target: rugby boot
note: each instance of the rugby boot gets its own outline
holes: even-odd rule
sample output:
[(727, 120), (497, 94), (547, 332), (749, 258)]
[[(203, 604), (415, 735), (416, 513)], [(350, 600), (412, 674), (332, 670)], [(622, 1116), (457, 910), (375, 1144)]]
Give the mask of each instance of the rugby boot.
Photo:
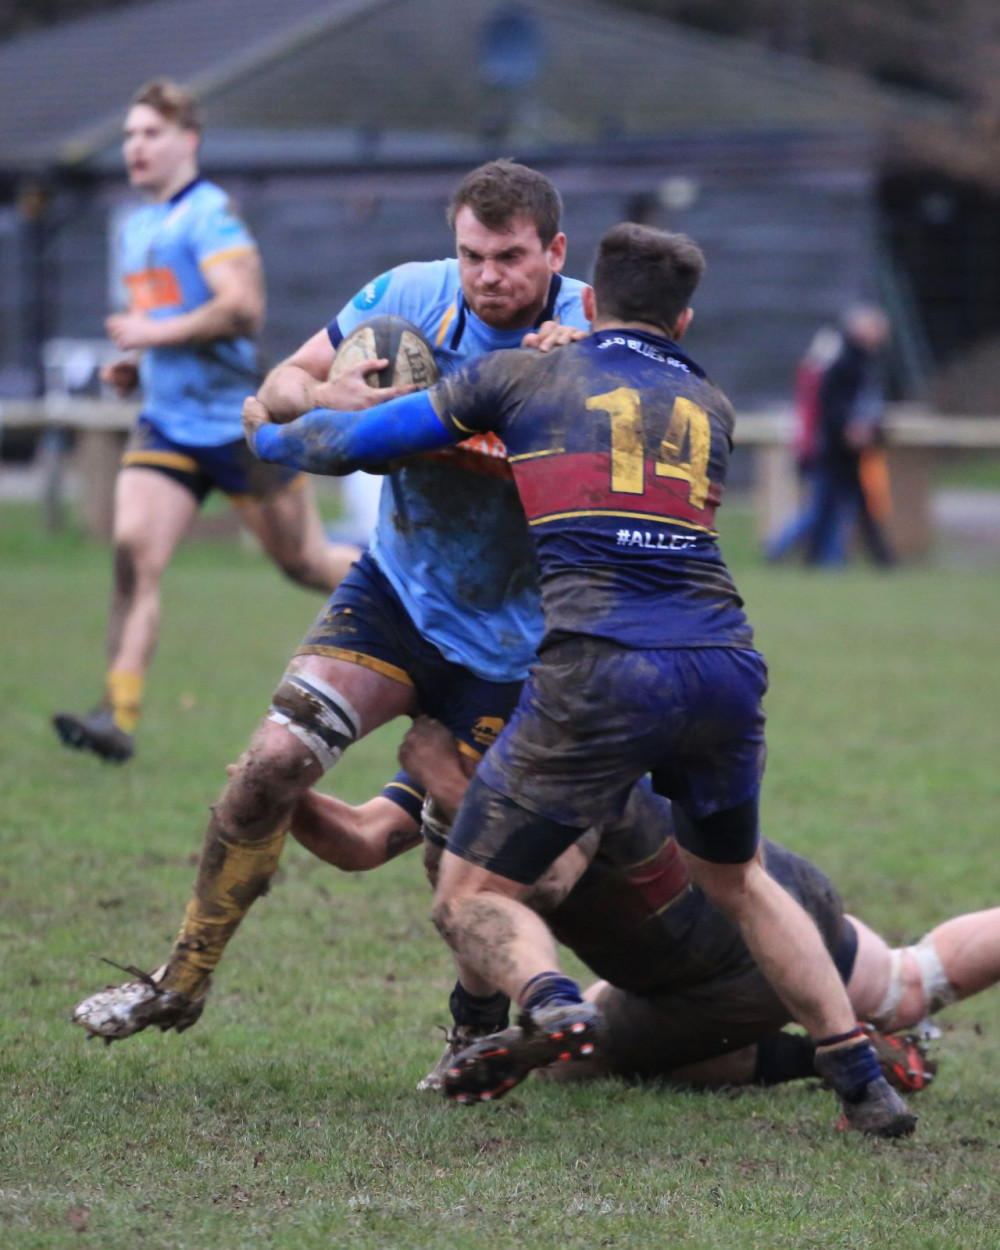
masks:
[(464, 1025), (455, 1025), (451, 1031), (445, 1030), (445, 1044), (444, 1051), (435, 1065), (415, 1086), (419, 1092), (442, 1090), (444, 1076), (447, 1070), (452, 1067), (457, 1056), (487, 1034), (483, 1031)]
[(481, 1038), (459, 1053), (443, 1074), (443, 1094), (451, 1100), (465, 1104), (495, 1100), (520, 1083), (533, 1070), (559, 1062), (567, 1062), (592, 1056), (598, 1043), (601, 1024), (600, 1013), (592, 1003), (581, 1003), (572, 1005), (557, 1005), (522, 1013), (516, 1026)]
[[(850, 1058), (845, 1065), (844, 1049), (831, 1051), (817, 1051), (814, 1061), (817, 1072), (834, 1090), (840, 1098), (843, 1113), (838, 1127), (848, 1127), (869, 1135), (892, 1138), (907, 1136), (915, 1132), (916, 1118), (909, 1111), (904, 1101), (881, 1074), (858, 1085), (844, 1082), (849, 1072)], [(849, 1049), (856, 1051), (862, 1045), (869, 1045), (866, 1037), (862, 1042), (854, 1043)]]
[(100, 706), (89, 714), (81, 716), (69, 713), (59, 713), (53, 717), (52, 723), (63, 744), (81, 750), (87, 750), (105, 759), (120, 763), (129, 760), (134, 752), (134, 737), (123, 730), (114, 722), (112, 711), (108, 706)]
[(914, 1034), (888, 1034), (879, 1032), (874, 1026), (866, 1024), (864, 1028), (874, 1050), (883, 1075), (890, 1085), (901, 1093), (913, 1093), (925, 1089), (933, 1080), (938, 1068), (937, 1061), (928, 1056), (926, 1045)]
[(91, 1035), (101, 1037), (108, 1043), (131, 1036), (150, 1026), (157, 1026), (163, 1033), (173, 1029), (180, 1033), (194, 1025), (201, 1016), (210, 985), (206, 984), (197, 996), (193, 997), (159, 986), (168, 965), (164, 965), (150, 975), (130, 967), (124, 969), (136, 975), (138, 979), (118, 986), (110, 986), (81, 1001), (74, 1009), (71, 1018)]

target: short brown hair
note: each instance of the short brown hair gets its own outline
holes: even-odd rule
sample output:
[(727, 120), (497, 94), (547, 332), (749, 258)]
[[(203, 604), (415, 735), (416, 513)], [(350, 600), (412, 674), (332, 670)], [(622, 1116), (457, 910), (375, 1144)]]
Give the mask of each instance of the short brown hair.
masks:
[(653, 324), (670, 332), (687, 307), (705, 269), (705, 259), (698, 245), (686, 235), (667, 232), (627, 221), (614, 227), (601, 238), (594, 266), (593, 287), (599, 316), (628, 322), (637, 321)]
[(479, 222), (490, 230), (503, 231), (514, 217), (523, 214), (533, 221), (543, 247), (548, 247), (559, 230), (562, 211), (562, 200), (555, 186), (542, 173), (508, 159), (497, 159), (476, 168), (465, 177), (454, 192), (447, 211), (447, 223), (454, 230), (456, 214), (463, 207), (469, 207)]
[(168, 121), (174, 123), (182, 129), (193, 131), (200, 134), (202, 130), (202, 121), (197, 100), (193, 93), (173, 81), (165, 79), (157, 79), (147, 83), (132, 97), (131, 106), (144, 105), (150, 107)]

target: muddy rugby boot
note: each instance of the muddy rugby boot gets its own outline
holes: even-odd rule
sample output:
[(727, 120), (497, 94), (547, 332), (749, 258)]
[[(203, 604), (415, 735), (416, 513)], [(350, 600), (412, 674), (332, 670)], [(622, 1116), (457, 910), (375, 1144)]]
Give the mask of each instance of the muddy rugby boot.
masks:
[(870, 1025), (865, 1025), (865, 1031), (874, 1050), (883, 1075), (890, 1085), (901, 1093), (913, 1093), (925, 1089), (935, 1077), (938, 1066), (937, 1061), (928, 1055), (926, 1044), (913, 1034), (892, 1034), (882, 1033)]
[[(850, 1045), (818, 1050), (814, 1059), (816, 1071), (839, 1097), (843, 1113), (837, 1127), (848, 1128), (870, 1135), (891, 1138), (909, 1136), (915, 1131), (916, 1119), (909, 1111), (906, 1104), (881, 1073), (867, 1036), (863, 1036), (856, 1041), (852, 1039)], [(869, 1069), (879, 1074), (871, 1078)]]
[(560, 1005), (523, 1013), (514, 1027), (483, 1037), (459, 1053), (444, 1074), (442, 1087), (446, 1098), (464, 1104), (495, 1100), (522, 1081), (532, 1070), (593, 1055), (598, 1041), (601, 1023), (600, 1013), (592, 1003), (581, 1003), (570, 1006)]
[(129, 760), (134, 752), (134, 738), (116, 725), (110, 707), (102, 706), (84, 716), (67, 713), (59, 713), (52, 718), (53, 725), (61, 741), (66, 746), (89, 751), (104, 759), (120, 763)]
[(101, 1037), (108, 1043), (129, 1037), (153, 1025), (165, 1032), (171, 1029), (182, 1032), (196, 1023), (202, 1013), (209, 988), (208, 983), (196, 997), (159, 987), (168, 965), (164, 965), (150, 975), (130, 967), (123, 969), (136, 975), (139, 979), (117, 986), (110, 986), (84, 999), (73, 1009), (72, 1020), (86, 1030), (90, 1036)]

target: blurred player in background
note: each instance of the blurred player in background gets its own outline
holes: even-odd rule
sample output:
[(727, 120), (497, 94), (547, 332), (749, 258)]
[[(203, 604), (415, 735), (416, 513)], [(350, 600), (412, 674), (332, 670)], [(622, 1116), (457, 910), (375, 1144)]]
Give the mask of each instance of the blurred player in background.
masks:
[(343, 472), (490, 432), (504, 439), (539, 558), (546, 633), (514, 716), (473, 778), (447, 842), (435, 898), (435, 922), (462, 964), (525, 1010), (518, 1038), (491, 1050), (487, 1041), (455, 1057), (448, 1092), (462, 1100), (497, 1097), (535, 1066), (589, 1054), (601, 1030), (602, 1016), (561, 972), (551, 934), (523, 897), (585, 829), (621, 820), (632, 786), (649, 771), (655, 790), (671, 799), (683, 864), (711, 901), (735, 926), (788, 1011), (816, 1040), (816, 1066), (837, 1092), (849, 1123), (863, 1131), (892, 1137), (912, 1132), (916, 1121), (884, 1079), (814, 922), (763, 869), (757, 851), (759, 790), (764, 760), (763, 711), (766, 669), (717, 545), (714, 518), (725, 481), (734, 421), (731, 405), (677, 344), (693, 317), (688, 303), (705, 267), (699, 248), (688, 238), (626, 223), (605, 234), (583, 302), (594, 335), (553, 354), (509, 352), (482, 357), (433, 388), (360, 415), (317, 411), (289, 425), (275, 425), (255, 400), (243, 410), (249, 440), (261, 458), (318, 471)]
[[(108, 669), (103, 700), (91, 714), (57, 714), (53, 723), (63, 743), (123, 762), (132, 756), (145, 676), (157, 643), (161, 578), (183, 533), (211, 489), (222, 489), (267, 553), (294, 582), (328, 592), (340, 582), (358, 551), (326, 542), (308, 483), (302, 475), (256, 462), (245, 447), (240, 422), (241, 402), (258, 384), (254, 339), (264, 319), (264, 284), (257, 247), (223, 190), (197, 175), (201, 124), (194, 96), (174, 83), (154, 80), (136, 94), (126, 117), (123, 150), (129, 181), (148, 201), (126, 219), (119, 243), (118, 264), (130, 308), (107, 318), (108, 336), (128, 355), (107, 367), (103, 376), (123, 397), (142, 387), (143, 412), (126, 448), (116, 486), (114, 518), (114, 579), (108, 636)], [(359, 402), (374, 402), (375, 397), (359, 394)]]
[[(458, 740), (470, 770), (502, 728), (517, 699), (542, 631), (536, 561), (502, 443), (486, 433), (405, 463), (384, 478), (379, 525), (370, 550), (357, 562), (315, 622), (279, 685), (273, 703), (213, 812), (193, 896), (169, 961), (154, 977), (96, 995), (77, 1006), (75, 1019), (104, 1036), (125, 1037), (151, 1024), (182, 1028), (199, 1014), (212, 970), (252, 902), (265, 891), (277, 865), (294, 805), (354, 740), (398, 716), (424, 711), (442, 721)], [(535, 342), (542, 327), (550, 343), (585, 330), (581, 282), (562, 277), (566, 240), (560, 229), (562, 202), (552, 182), (536, 171), (509, 161), (494, 161), (474, 170), (458, 186), (449, 209), (458, 258), (403, 265), (372, 280), (330, 322), (269, 375), (259, 392), (271, 411), (287, 419), (321, 405), (341, 406), (337, 385), (327, 380), (339, 345), (355, 326), (377, 313), (392, 313), (411, 320), (429, 339), (442, 372), (494, 350)], [(468, 981), (464, 990), (492, 1005), (494, 988)], [(394, 793), (413, 791), (401, 777)]]

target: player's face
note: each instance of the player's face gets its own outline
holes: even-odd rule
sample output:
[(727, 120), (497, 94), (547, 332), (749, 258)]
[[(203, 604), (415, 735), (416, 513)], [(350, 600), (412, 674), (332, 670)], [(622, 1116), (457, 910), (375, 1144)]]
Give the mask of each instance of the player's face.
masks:
[(546, 305), (551, 276), (562, 269), (565, 256), (565, 236), (559, 232), (547, 247), (542, 246), (535, 223), (525, 215), (514, 216), (505, 230), (493, 230), (483, 225), (468, 206), (462, 206), (455, 218), (456, 245), (462, 289), (466, 301), (480, 319), (495, 329), (530, 329)]
[(124, 131), (123, 154), (130, 184), (152, 196), (170, 195), (193, 174), (191, 168), (197, 152), (198, 137), (195, 132), (183, 128), (168, 120), (148, 105), (135, 105), (128, 112)]

